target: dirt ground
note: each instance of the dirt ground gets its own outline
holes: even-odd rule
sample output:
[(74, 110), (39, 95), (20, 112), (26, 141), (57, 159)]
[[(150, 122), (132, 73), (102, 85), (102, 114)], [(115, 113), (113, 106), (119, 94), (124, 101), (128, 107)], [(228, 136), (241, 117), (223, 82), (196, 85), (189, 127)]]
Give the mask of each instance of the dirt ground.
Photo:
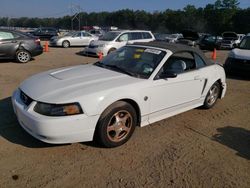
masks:
[[(213, 109), (207, 110), (195, 109), (142, 128), (137, 128), (131, 140), (123, 146), (113, 149), (106, 149), (98, 147), (94, 142), (63, 145), (51, 145), (43, 143), (30, 136), (20, 127), (12, 110), (10, 97), (15, 88), (26, 78), (36, 73), (54, 68), (93, 62), (97, 59), (77, 55), (82, 48), (63, 49), (59, 48), (50, 48), (50, 52), (45, 53), (26, 64), (21, 64), (10, 62), (0, 61), (0, 187), (129, 187), (219, 187), (249, 187), (250, 183), (250, 81), (239, 78), (227, 78), (228, 90), (225, 98), (219, 101)], [(223, 63), (229, 51), (218, 51), (218, 60)], [(211, 52), (206, 54), (210, 56)]]

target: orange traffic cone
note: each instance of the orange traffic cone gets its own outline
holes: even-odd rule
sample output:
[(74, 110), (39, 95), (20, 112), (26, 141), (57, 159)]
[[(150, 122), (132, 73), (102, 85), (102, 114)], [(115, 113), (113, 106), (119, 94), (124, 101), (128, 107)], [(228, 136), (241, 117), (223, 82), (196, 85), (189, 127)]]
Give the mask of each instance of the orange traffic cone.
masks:
[(212, 54), (212, 60), (216, 60), (217, 56), (216, 48), (214, 48), (214, 50)]
[(99, 52), (98, 54), (99, 60), (102, 60), (103, 58), (103, 53)]
[(44, 50), (44, 52), (49, 52), (49, 46), (48, 41), (45, 41)]

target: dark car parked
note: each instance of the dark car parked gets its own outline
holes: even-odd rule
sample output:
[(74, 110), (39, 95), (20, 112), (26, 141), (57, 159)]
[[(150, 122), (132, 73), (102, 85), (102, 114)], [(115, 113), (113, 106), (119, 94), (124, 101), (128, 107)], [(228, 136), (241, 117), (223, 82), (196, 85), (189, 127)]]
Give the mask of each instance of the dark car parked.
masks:
[(21, 32), (3, 29), (0, 29), (0, 59), (16, 59), (18, 62), (23, 63), (27, 63), (31, 58), (32, 57), (39, 55), (43, 53), (43, 49), (40, 43), (40, 39), (32, 37), (26, 34)]
[(198, 33), (194, 31), (190, 30), (185, 30), (181, 32), (181, 33), (183, 37), (179, 38), (176, 42), (177, 43), (183, 44), (191, 46), (197, 46), (199, 43), (200, 37)]
[(32, 35), (38, 37), (42, 40), (50, 40), (52, 37), (57, 36), (58, 36), (59, 32), (59, 30), (55, 28), (51, 27), (41, 27), (33, 31), (27, 33)]
[(240, 44), (235, 47), (234, 49), (229, 52), (228, 57), (224, 65), (225, 70), (228, 75), (233, 74), (234, 74), (247, 77), (250, 78), (250, 36), (247, 36), (243, 38)]
[(220, 49), (221, 41), (222, 41), (222, 37), (213, 35), (204, 35), (200, 41), (199, 43), (200, 49), (205, 50), (209, 50)]

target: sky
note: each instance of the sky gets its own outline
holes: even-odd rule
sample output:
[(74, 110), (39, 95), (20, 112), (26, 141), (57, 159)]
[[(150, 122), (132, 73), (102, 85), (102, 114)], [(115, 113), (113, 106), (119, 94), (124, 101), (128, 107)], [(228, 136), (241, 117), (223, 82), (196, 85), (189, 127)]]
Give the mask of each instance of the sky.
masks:
[[(204, 7), (209, 3), (213, 4), (216, 0), (153, 0), (1, 0), (0, 5), (0, 17), (10, 17), (14, 18), (23, 17), (61, 17), (65, 15), (70, 15), (70, 8), (71, 4), (80, 5), (82, 11), (89, 12), (114, 11), (127, 8), (135, 10), (143, 10), (151, 12), (156, 11), (161, 11), (167, 9), (181, 9), (187, 5), (187, 4), (191, 4), (197, 7)], [(245, 8), (250, 7), (250, 0), (239, 0), (241, 8)]]

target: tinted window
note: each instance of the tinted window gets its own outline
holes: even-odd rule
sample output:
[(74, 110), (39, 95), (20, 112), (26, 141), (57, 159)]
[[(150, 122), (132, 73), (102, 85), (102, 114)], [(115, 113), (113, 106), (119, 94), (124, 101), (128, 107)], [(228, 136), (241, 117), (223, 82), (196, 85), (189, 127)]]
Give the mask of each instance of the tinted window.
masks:
[(99, 40), (106, 41), (111, 41), (115, 39), (120, 33), (121, 32), (110, 32), (106, 33), (106, 34), (99, 38)]
[(145, 32), (142, 33), (144, 39), (152, 39), (152, 36), (149, 34), (151, 33)]
[(0, 31), (0, 40), (13, 39), (14, 37), (14, 35), (12, 33), (8, 32), (4, 32)]
[(131, 40), (138, 40), (142, 39), (142, 33), (138, 32), (133, 32), (135, 33), (131, 33)]

